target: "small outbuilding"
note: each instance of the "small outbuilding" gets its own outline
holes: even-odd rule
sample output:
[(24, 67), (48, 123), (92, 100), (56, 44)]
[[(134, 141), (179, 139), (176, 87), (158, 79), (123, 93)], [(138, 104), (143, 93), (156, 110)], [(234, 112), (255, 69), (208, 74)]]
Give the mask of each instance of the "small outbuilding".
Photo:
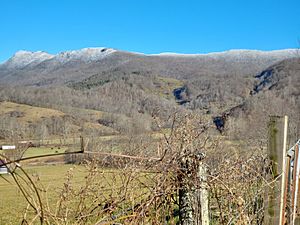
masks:
[(8, 170), (6, 166), (6, 160), (4, 159), (0, 159), (0, 174), (8, 174)]
[(0, 145), (0, 150), (12, 150), (16, 149), (16, 146), (14, 145), (2, 145), (1, 147)]

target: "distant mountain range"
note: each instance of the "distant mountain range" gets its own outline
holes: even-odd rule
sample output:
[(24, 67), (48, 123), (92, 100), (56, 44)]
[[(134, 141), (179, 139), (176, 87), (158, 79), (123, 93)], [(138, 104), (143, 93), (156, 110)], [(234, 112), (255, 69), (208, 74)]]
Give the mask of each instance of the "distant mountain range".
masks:
[[(30, 64), (38, 64), (42, 62), (50, 60), (57, 61), (62, 63), (66, 63), (72, 61), (81, 60), (87, 62), (97, 61), (102, 59), (113, 53), (121, 52), (126, 53), (126, 52), (104, 47), (98, 48), (84, 48), (79, 50), (67, 51), (54, 55), (48, 53), (43, 51), (39, 51), (33, 52), (29, 51), (21, 50), (17, 52), (8, 60), (1, 65), (2, 66), (13, 68), (22, 68), (27, 66)], [(299, 49), (286, 49), (282, 50), (267, 51), (251, 50), (232, 50), (221, 52), (216, 52), (204, 54), (191, 54), (169, 53), (151, 54), (135, 53), (131, 53), (131, 54), (143, 56), (149, 56), (156, 57), (154, 56), (167, 57), (190, 57), (212, 58), (216, 59), (225, 58), (228, 60), (243, 60), (259, 58), (265, 57), (269, 57), (280, 60), (284, 58), (294, 57), (300, 54)]]
[(109, 48), (85, 48), (80, 50), (63, 52), (53, 55), (40, 51), (35, 52), (23, 51), (18, 51), (15, 55), (5, 62), (0, 65), (0, 83), (35, 85), (35, 86), (57, 84), (63, 84), (67, 82), (76, 81), (87, 78), (100, 72), (109, 71), (116, 69), (127, 72), (138, 71), (170, 77), (179, 78), (190, 79), (190, 77), (213, 74), (236, 73), (242, 73), (251, 74), (256, 73), (268, 66), (282, 60), (299, 56), (299, 51), (296, 49), (291, 49), (271, 51), (243, 50), (233, 50), (222, 52), (203, 54), (186, 54), (166, 53), (150, 55), (121, 51)]
[(7, 100), (24, 104), (57, 109), (70, 113), (75, 117), (78, 116), (71, 109), (76, 108), (91, 109), (106, 112), (107, 118), (99, 120), (102, 125), (111, 127), (121, 132), (128, 130), (147, 130), (152, 129), (152, 113), (158, 111), (162, 119), (176, 111), (193, 111), (210, 118), (231, 118), (232, 123), (226, 122), (232, 133), (247, 136), (253, 131), (255, 136), (259, 136), (259, 127), (266, 123), (268, 115), (274, 114), (278, 115), (287, 114), (296, 121), (300, 121), (300, 80), (300, 53), (298, 49), (290, 49), (270, 51), (246, 50), (233, 50), (204, 54), (178, 54), (174, 53), (148, 54), (127, 52), (109, 48), (86, 48), (75, 51), (68, 51), (53, 55), (41, 51), (35, 52), (19, 51), (4, 63), (0, 64), (0, 100)]

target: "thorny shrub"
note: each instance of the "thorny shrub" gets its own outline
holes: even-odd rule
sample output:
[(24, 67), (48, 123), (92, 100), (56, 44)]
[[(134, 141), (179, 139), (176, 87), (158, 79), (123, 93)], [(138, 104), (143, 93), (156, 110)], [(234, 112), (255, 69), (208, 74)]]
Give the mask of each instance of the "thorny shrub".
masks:
[[(208, 123), (193, 115), (179, 115), (175, 114), (169, 119), (170, 129), (161, 131), (162, 135), (157, 143), (157, 149), (156, 160), (142, 160), (137, 163), (130, 161), (118, 164), (118, 157), (113, 164), (115, 168), (101, 168), (101, 159), (96, 156), (92, 160), (84, 161), (85, 176), (82, 182), (74, 182), (72, 167), (67, 173), (62, 187), (56, 190), (58, 193), (57, 198), (49, 199), (48, 192), (40, 182), (38, 178), (33, 178), (18, 164), (16, 171), (11, 171), (15, 181), (29, 204), (22, 220), (22, 224), (30, 224), (38, 222), (48, 224), (179, 224), (181, 219), (180, 214), (180, 202), (179, 194), (182, 189), (196, 188), (201, 189), (207, 189), (209, 194), (209, 215), (211, 224), (262, 224), (264, 212), (264, 188), (271, 183), (267, 178), (269, 164), (260, 149), (251, 152), (251, 154), (240, 151), (232, 152), (228, 151), (220, 138), (207, 136)], [(206, 182), (200, 182), (196, 172), (199, 162), (207, 168), (207, 178)], [(186, 165), (191, 162), (195, 166), (195, 170)], [(158, 121), (157, 126), (163, 128), (163, 124)], [(192, 161), (185, 160), (192, 157)], [(19, 169), (23, 172), (16, 173)]]

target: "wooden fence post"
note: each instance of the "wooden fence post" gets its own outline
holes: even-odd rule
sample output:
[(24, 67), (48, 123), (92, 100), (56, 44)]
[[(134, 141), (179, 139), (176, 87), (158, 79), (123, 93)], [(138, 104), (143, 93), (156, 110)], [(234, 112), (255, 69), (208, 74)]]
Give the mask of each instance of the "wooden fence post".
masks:
[(201, 162), (200, 161), (199, 168), (199, 172), (198, 172), (200, 183), (200, 202), (197, 204), (200, 204), (201, 210), (201, 223), (198, 224), (205, 225), (209, 225), (209, 207), (208, 202), (207, 177), (207, 169), (205, 164)]
[[(282, 117), (276, 116), (271, 116), (268, 125), (268, 154), (272, 164), (272, 172), (273, 178), (277, 180), (274, 184), (274, 187), (270, 187), (266, 189), (265, 205), (265, 209), (264, 224), (280, 224), (282, 217), (282, 211), (283, 209), (281, 195), (282, 188), (283, 176), (283, 171), (285, 167), (285, 162), (286, 158), (285, 157), (286, 153), (283, 151), (283, 147), (286, 143), (286, 141), (284, 145), (285, 122), (287, 122), (287, 117), (286, 119)], [(278, 176), (282, 176), (279, 180)]]
[(193, 214), (193, 207), (194, 189), (191, 185), (190, 183), (192, 178), (193, 172), (193, 161), (194, 161), (190, 156), (186, 156), (181, 159), (180, 165), (180, 169), (178, 177), (179, 185), (179, 216), (180, 224), (183, 225), (193, 225), (195, 224), (195, 220)]
[(81, 152), (84, 152), (85, 148), (84, 150), (85, 147), (84, 145), (85, 145), (84, 141), (83, 136), (80, 136), (80, 148)]
[(295, 155), (294, 159), (293, 174), (292, 193), (292, 225), (300, 225), (299, 208), (300, 204), (299, 187), (299, 172), (300, 167), (299, 162), (299, 143), (300, 142), (296, 143), (294, 150), (294, 155)]
[(200, 153), (183, 157), (180, 163), (181, 169), (179, 175), (179, 209), (180, 225), (209, 225), (208, 206), (208, 198), (206, 170), (205, 164), (200, 161), (205, 157)]
[(282, 150), (282, 168), (281, 185), (280, 204), (280, 219), (279, 223), (280, 225), (284, 225), (286, 221), (286, 213), (287, 201), (288, 189), (287, 191), (288, 185), (288, 173), (290, 166), (290, 165), (287, 166), (288, 163), (289, 165), (289, 157), (287, 157), (287, 142), (288, 122), (288, 116), (285, 116), (284, 119), (283, 139)]

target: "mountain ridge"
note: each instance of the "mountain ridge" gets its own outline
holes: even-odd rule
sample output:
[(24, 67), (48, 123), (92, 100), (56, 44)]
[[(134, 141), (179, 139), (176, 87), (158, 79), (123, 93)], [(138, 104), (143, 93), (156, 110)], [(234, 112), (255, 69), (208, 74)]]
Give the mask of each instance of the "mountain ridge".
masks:
[(119, 50), (111, 48), (103, 47), (89, 47), (76, 50), (69, 50), (60, 52), (56, 54), (51, 54), (44, 51), (34, 51), (20, 50), (15, 53), (12, 57), (5, 61), (0, 64), (2, 66), (8, 63), (14, 64), (18, 67), (26, 66), (32, 62), (37, 61), (41, 62), (47, 60), (55, 58), (60, 61), (65, 62), (69, 59), (80, 59), (86, 61), (91, 61), (100, 59), (107, 55), (111, 53), (118, 52), (130, 53), (130, 54), (146, 56), (177, 57), (206, 57), (231, 56), (240, 57), (246, 55), (254, 57), (258, 55), (264, 55), (277, 56), (277, 57), (290, 55), (296, 57), (300, 55), (300, 51), (297, 49), (285, 49), (265, 51), (261, 50), (243, 49), (232, 49), (224, 51), (217, 52), (201, 53), (191, 54), (171, 52), (165, 52), (154, 54), (148, 54), (144, 53)]
[(160, 76), (186, 80), (197, 79), (201, 77), (219, 76), (239, 74), (243, 76), (254, 75), (260, 72), (269, 66), (285, 59), (297, 57), (299, 52), (297, 49), (276, 50), (267, 52), (254, 50), (233, 50), (216, 53), (183, 55), (177, 54), (170, 55), (164, 54), (146, 54), (129, 52), (108, 48), (103, 47), (99, 48), (86, 48), (78, 50), (62, 52), (55, 55), (51, 55), (42, 51), (34, 52), (22, 51), (17, 53), (11, 58), (4, 63), (0, 65), (0, 82), (6, 84), (35, 86), (64, 85), (70, 82), (77, 82), (104, 72), (113, 75), (114, 71), (118, 74), (129, 74), (137, 72), (149, 76)]

